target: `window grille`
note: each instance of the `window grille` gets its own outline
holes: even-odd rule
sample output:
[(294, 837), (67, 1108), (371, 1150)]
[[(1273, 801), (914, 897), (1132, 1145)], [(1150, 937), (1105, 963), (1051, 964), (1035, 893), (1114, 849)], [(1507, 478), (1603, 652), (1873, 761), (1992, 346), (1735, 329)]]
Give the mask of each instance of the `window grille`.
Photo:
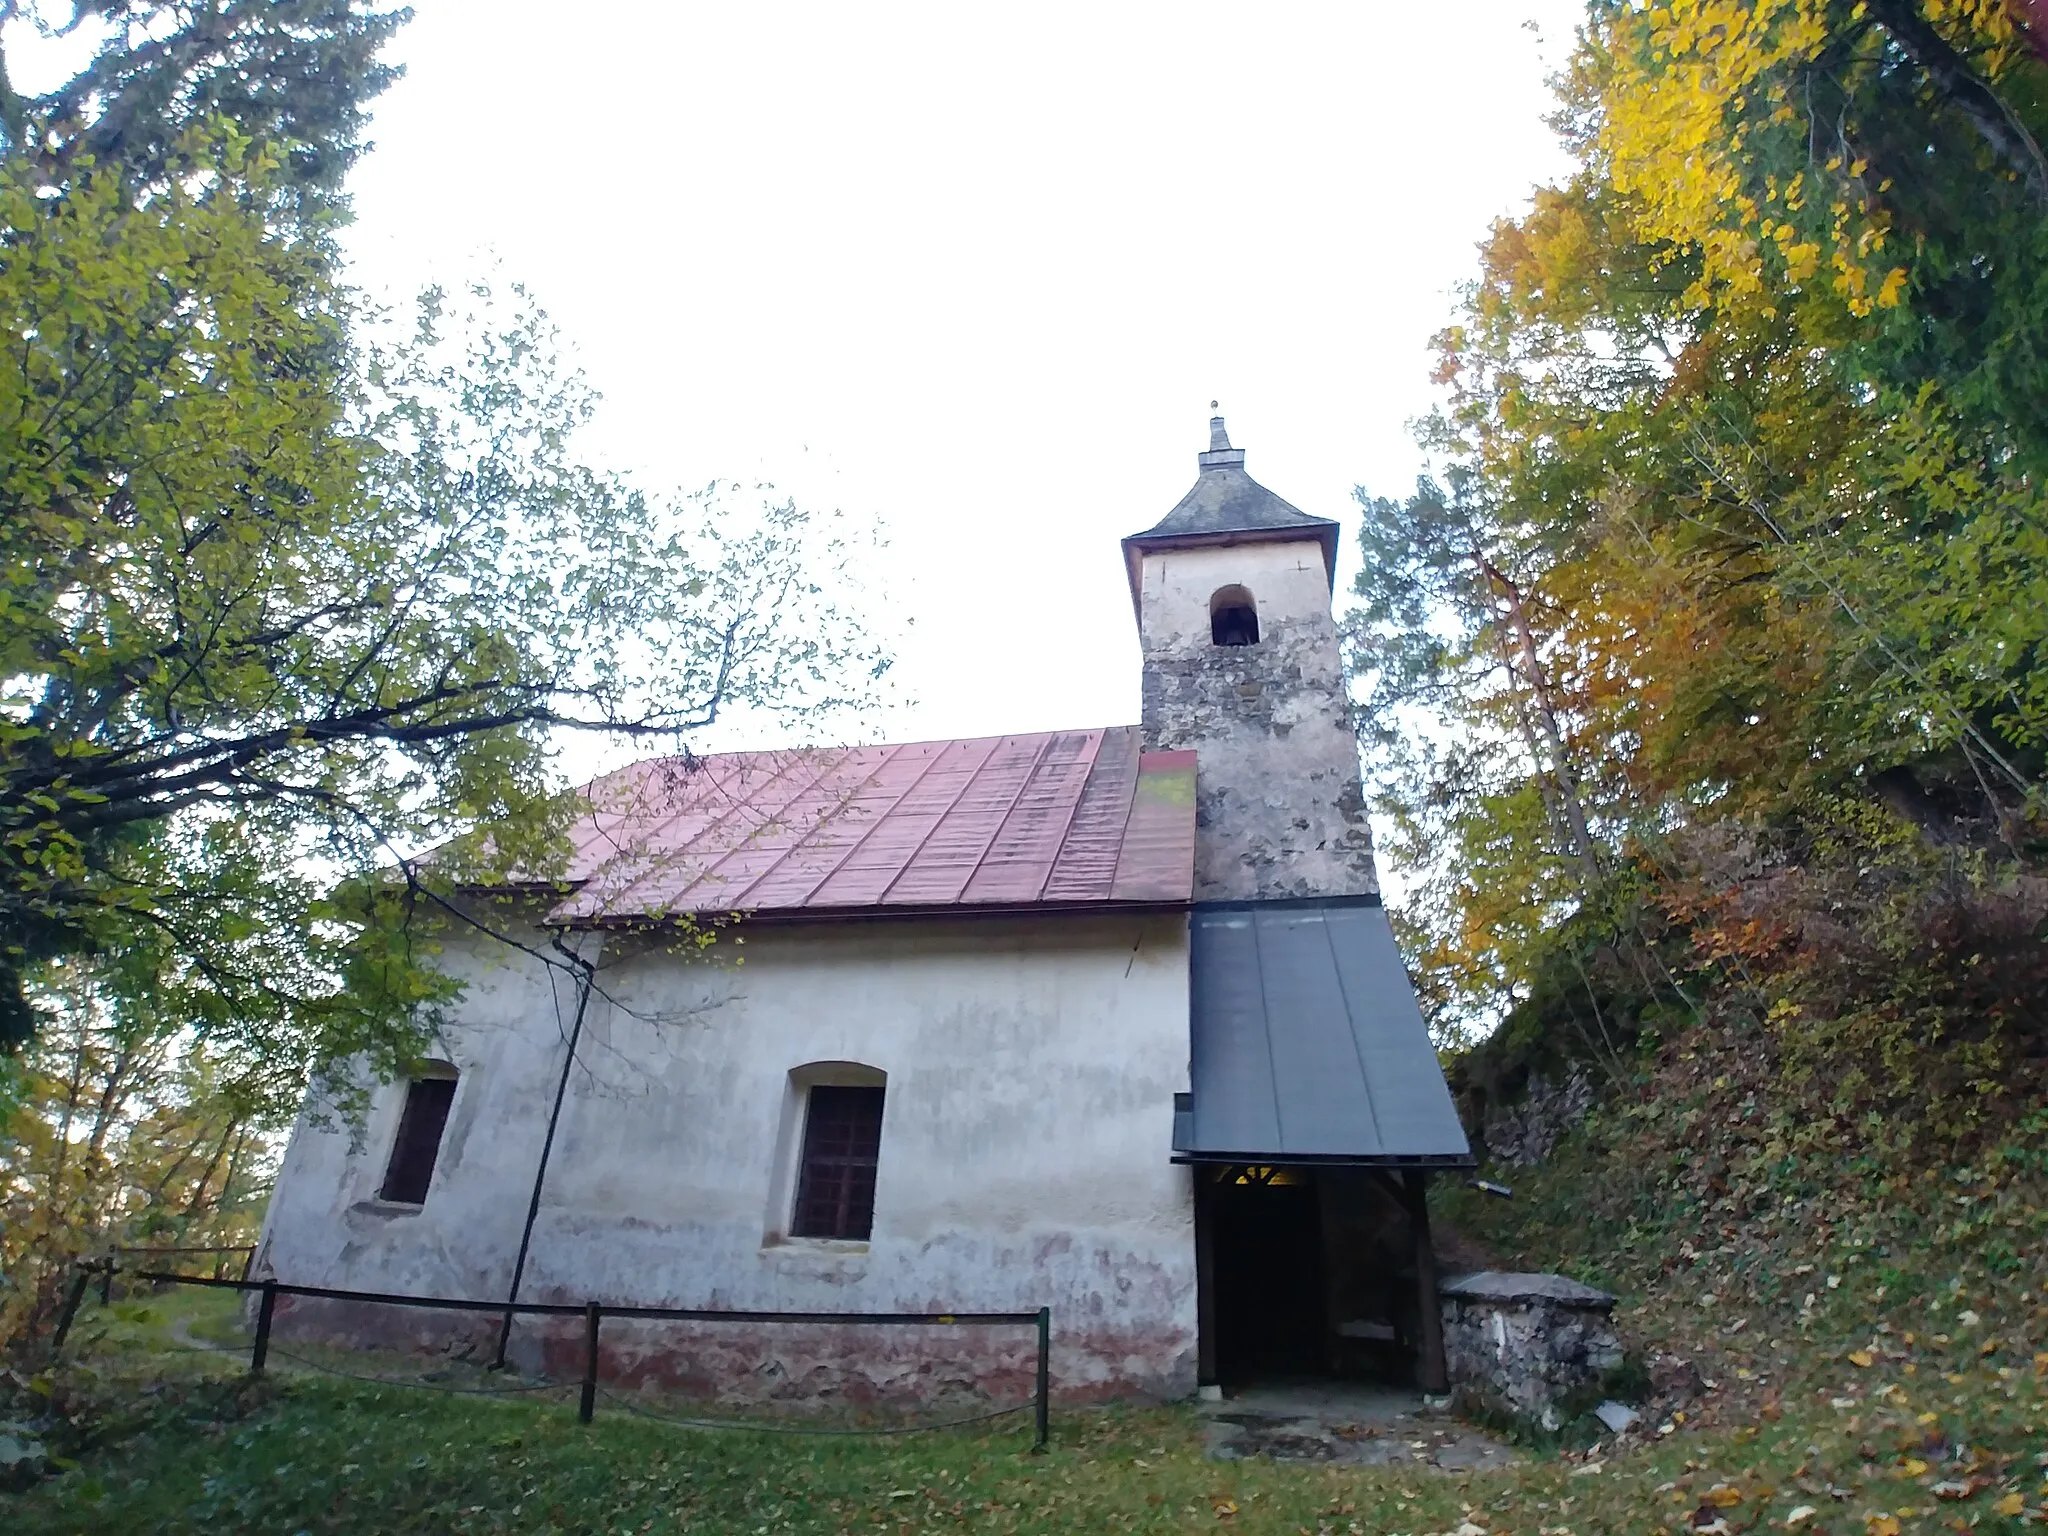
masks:
[(819, 1085), (809, 1088), (799, 1179), (791, 1229), (791, 1236), (865, 1241), (871, 1232), (884, 1096), (883, 1087)]

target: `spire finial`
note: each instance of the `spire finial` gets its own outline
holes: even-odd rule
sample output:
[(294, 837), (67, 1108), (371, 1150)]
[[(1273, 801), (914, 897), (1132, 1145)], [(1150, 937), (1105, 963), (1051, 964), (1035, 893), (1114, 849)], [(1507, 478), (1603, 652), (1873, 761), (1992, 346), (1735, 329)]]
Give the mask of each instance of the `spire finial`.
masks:
[(1209, 449), (1197, 457), (1202, 469), (1241, 467), (1243, 462), (1242, 450), (1233, 449), (1228, 438), (1224, 419), (1220, 413), (1219, 402), (1211, 400), (1210, 438)]

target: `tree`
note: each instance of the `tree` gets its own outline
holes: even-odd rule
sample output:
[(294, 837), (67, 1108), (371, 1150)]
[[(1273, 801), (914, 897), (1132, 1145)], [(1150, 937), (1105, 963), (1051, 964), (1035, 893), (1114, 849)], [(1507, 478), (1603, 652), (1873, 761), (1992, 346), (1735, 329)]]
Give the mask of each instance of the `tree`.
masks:
[(224, 1248), (254, 1244), (274, 1156), (265, 1134), (276, 1128), (275, 1114), (247, 1098), (179, 1015), (174, 986), (158, 1008), (131, 989), (110, 991), (90, 964), (63, 960), (47, 970), (41, 990), (49, 1006), (48, 1026), (20, 1057), (20, 1101), (0, 1128), (8, 1147), (0, 1185), (0, 1342), (34, 1331), (53, 1317), (76, 1262), (118, 1246)]
[[(1427, 680), (1406, 697), (1435, 714), (1436, 745), (1377, 744), (1397, 823), (1423, 854), (1446, 862), (1421, 883), (1420, 929), (1464, 1016), (1504, 1011), (1536, 1032), (1567, 1025), (1555, 976), (1587, 973), (1580, 1006), (1686, 995), (1664, 918), (1714, 907), (1692, 885), (1698, 867), (1732, 868), (1731, 845), (1841, 850), (1857, 805), (1887, 807), (1936, 843), (1986, 849), (1986, 888), (2040, 860), (2048, 747), (2048, 511), (2040, 492), (2048, 447), (2048, 218), (2037, 145), (2048, 126), (2048, 74), (2034, 21), (1997, 1), (1695, 0), (1645, 7), (1595, 0), (1566, 78), (1558, 124), (1579, 165), (1491, 233), (1456, 322), (1440, 338), (1445, 407), (1422, 430), (1442, 484), (1400, 508), (1367, 496), (1359, 661), (1372, 677)], [(1555, 852), (1578, 843), (1569, 799), (1579, 800), (1604, 879), (1559, 884)], [(1708, 982), (1746, 948), (1705, 938)]]
[(157, 934), (194, 972), (196, 1018), (219, 1030), (309, 1030), (315, 1058), (364, 1046), (362, 1031), (420, 1004), (430, 985), (400, 961), (404, 933), (366, 969), (358, 927), (352, 989), (323, 984), (344, 962), (304, 863), (316, 856), (328, 881), (483, 825), (492, 835), (452, 845), (434, 863), (443, 882), (544, 870), (564, 813), (547, 763), (558, 729), (604, 729), (675, 743), (737, 704), (826, 707), (877, 660), (832, 606), (823, 585), (844, 547), (787, 503), (740, 519), (726, 494), (662, 507), (573, 459), (569, 442), (593, 400), (559, 361), (544, 316), (475, 289), (460, 309), (430, 294), (402, 345), (346, 344), (348, 316), (308, 236), (271, 229), (237, 189), (279, 173), (259, 152), (229, 145), (138, 207), (106, 172), (53, 201), (18, 183), (3, 193), (15, 243), (0, 283), (0, 322), (28, 342), (0, 363), (0, 673), (14, 680), (0, 750), (0, 911), (13, 946), (13, 986), (35, 956), (132, 946)]
[(331, 216), (339, 207), (343, 177), (363, 151), (367, 104), (397, 78), (398, 70), (377, 56), (411, 11), (377, 11), (348, 0), (0, 0), (0, 48), (24, 31), (95, 37), (99, 43), (85, 68), (52, 91), (26, 98), (15, 92), (0, 51), (0, 154), (34, 162), (51, 181), (67, 182), (85, 166), (116, 167), (131, 190), (160, 186), (183, 159), (190, 135), (224, 121), (280, 158), (274, 188), (282, 206), (307, 216)]
[(611, 729), (673, 744), (735, 704), (826, 707), (877, 665), (820, 585), (846, 551), (826, 524), (770, 497), (749, 511), (735, 486), (659, 505), (575, 460), (569, 441), (594, 402), (523, 295), (428, 295), (408, 336), (386, 335), (338, 283), (331, 241), (343, 173), (361, 149), (365, 105), (393, 76), (375, 52), (404, 16), (336, 0), (176, 5), (90, 0), (63, 10), (6, 6), (0, 41), (23, 28), (96, 30), (100, 48), (77, 78), (33, 100), (0, 89), (1, 324), (10, 337), (0, 382), (0, 1041), (23, 1039), (34, 1019), (24, 987), (37, 964), (59, 955), (175, 952), (195, 1027), (239, 1037), (241, 1066), (281, 1093), (307, 1063), (366, 1047), (388, 1066), (438, 988), (416, 958), (405, 909), (348, 878), (397, 859), (420, 887), (419, 847), (487, 822), (494, 832), (443, 851), (433, 877), (544, 868), (563, 813), (548, 764), (559, 729)]
[(85, 0), (60, 23), (0, 2), (0, 43), (23, 24), (99, 27), (103, 46), (75, 81), (31, 101), (0, 85), (0, 787), (0, 1139), (6, 1140), (0, 1339), (46, 1310), (64, 1263), (111, 1242), (246, 1235), (272, 1132), (297, 1108), (310, 1074), (361, 1085), (417, 1058), (457, 989), (434, 965), (439, 924), (492, 919), (456, 893), (556, 873), (576, 800), (562, 788), (564, 736), (599, 731), (675, 751), (735, 707), (813, 713), (864, 700), (884, 661), (837, 599), (853, 549), (843, 527), (756, 486), (716, 483), (688, 496), (653, 498), (578, 459), (574, 439), (596, 404), (541, 312), (520, 290), (431, 291), (402, 319), (371, 312), (340, 283), (331, 234), (346, 212), (340, 177), (360, 150), (364, 104), (392, 75), (374, 53), (403, 15), (314, 0), (163, 5)]
[[(1693, 279), (1669, 310), (1687, 339), (1669, 374), (1644, 394), (1612, 476), (1629, 479), (1635, 530), (1695, 563), (1702, 592), (1714, 590), (1706, 562), (1752, 571), (1796, 622), (1813, 707), (1782, 711), (1786, 766), (1799, 780), (1865, 778), (1911, 787), (1927, 816), (1969, 801), (1995, 818), (2038, 800), (2048, 721), (2039, 684), (2040, 604), (2048, 564), (2040, 492), (2048, 386), (2048, 220), (2038, 147), (2048, 73), (2013, 10), (1997, 3), (1727, 5), (1708, 0), (1668, 10), (1601, 9), (1577, 67), (1576, 124), (1589, 161), (1618, 212), (1612, 244), (1686, 251)], [(1539, 286), (1524, 281), (1501, 292), (1503, 310), (1546, 308)]]

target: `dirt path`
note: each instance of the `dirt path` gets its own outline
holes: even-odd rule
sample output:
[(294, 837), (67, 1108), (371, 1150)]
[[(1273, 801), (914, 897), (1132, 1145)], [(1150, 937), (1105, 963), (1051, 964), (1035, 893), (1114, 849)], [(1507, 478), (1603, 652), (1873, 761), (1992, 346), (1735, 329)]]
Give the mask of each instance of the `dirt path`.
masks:
[(1344, 1383), (1311, 1382), (1246, 1389), (1200, 1408), (1206, 1419), (1206, 1454), (1216, 1460), (1238, 1460), (1264, 1456), (1274, 1460), (1357, 1465), (1410, 1464), (1444, 1470), (1502, 1467), (1518, 1458), (1512, 1448), (1447, 1415), (1429, 1411), (1418, 1393)]

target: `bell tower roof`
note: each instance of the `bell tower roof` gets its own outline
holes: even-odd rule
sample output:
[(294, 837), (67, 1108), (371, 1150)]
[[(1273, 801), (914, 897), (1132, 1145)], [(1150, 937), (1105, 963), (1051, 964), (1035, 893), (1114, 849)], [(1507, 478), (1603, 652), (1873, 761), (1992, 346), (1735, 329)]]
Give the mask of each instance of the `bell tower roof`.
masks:
[(1245, 450), (1231, 446), (1222, 415), (1211, 417), (1209, 449), (1198, 454), (1199, 473), (1195, 484), (1159, 523), (1122, 541), (1135, 606), (1141, 593), (1141, 555), (1150, 550), (1312, 539), (1322, 546), (1326, 574), (1333, 590), (1339, 523), (1303, 512), (1252, 479), (1244, 470)]

